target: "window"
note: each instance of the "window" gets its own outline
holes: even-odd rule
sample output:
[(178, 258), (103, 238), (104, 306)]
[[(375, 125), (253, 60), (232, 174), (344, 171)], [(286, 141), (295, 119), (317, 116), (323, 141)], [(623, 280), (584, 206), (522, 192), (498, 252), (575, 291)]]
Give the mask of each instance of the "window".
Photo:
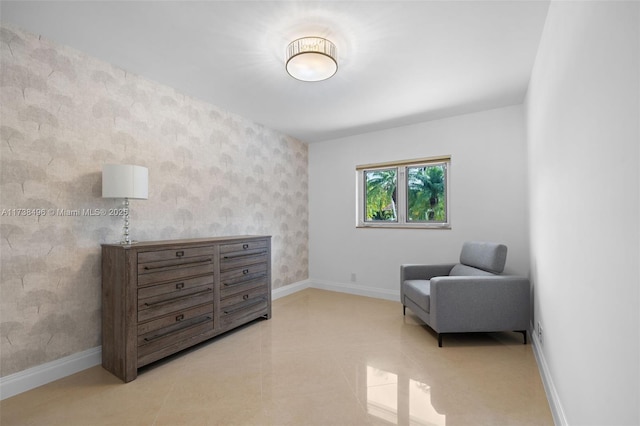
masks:
[(357, 227), (398, 227), (421, 228), (449, 228), (449, 180), (450, 156), (437, 157), (357, 166)]

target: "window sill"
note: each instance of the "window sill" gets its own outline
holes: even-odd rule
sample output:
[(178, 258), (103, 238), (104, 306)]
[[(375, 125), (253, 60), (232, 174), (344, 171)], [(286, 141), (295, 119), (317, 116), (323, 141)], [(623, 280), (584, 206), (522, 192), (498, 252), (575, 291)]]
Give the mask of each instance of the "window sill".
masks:
[(427, 225), (423, 224), (418, 224), (414, 225), (404, 224), (399, 225), (397, 224), (358, 224), (355, 228), (366, 229), (410, 229), (433, 230), (451, 230), (452, 228), (450, 224), (431, 224)]

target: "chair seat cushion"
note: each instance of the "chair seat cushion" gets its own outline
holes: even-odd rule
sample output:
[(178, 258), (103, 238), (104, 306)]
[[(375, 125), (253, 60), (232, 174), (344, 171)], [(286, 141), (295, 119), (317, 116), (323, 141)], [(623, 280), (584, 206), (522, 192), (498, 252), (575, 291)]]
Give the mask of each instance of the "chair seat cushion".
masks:
[(404, 291), (405, 297), (410, 299), (428, 313), (430, 312), (430, 280), (405, 280), (404, 283)]

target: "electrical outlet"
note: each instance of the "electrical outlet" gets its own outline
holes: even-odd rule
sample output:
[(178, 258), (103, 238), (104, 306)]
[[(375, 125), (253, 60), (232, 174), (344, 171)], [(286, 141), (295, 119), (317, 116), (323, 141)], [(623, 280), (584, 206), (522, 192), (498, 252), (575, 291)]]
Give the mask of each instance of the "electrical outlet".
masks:
[(351, 274), (351, 282), (356, 282), (357, 279), (356, 274), (357, 273), (353, 272)]
[(541, 346), (543, 343), (543, 328), (541, 325), (540, 321), (538, 321), (537, 324), (537, 333), (538, 341), (540, 344)]

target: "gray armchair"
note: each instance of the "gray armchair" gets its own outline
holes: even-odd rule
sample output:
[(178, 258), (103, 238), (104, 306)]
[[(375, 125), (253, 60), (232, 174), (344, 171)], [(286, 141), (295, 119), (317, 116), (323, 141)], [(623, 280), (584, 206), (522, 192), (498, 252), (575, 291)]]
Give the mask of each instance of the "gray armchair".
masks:
[(514, 331), (524, 334), (524, 344), (527, 344), (527, 331), (530, 320), (530, 281), (524, 277), (498, 275), (503, 272), (506, 260), (507, 247), (501, 244), (474, 242), (466, 242), (463, 246), (458, 264), (425, 265), (407, 264), (401, 265), (401, 299), (404, 315), (408, 307), (431, 328), (437, 333), (439, 347), (442, 347), (442, 335), (448, 333)]

